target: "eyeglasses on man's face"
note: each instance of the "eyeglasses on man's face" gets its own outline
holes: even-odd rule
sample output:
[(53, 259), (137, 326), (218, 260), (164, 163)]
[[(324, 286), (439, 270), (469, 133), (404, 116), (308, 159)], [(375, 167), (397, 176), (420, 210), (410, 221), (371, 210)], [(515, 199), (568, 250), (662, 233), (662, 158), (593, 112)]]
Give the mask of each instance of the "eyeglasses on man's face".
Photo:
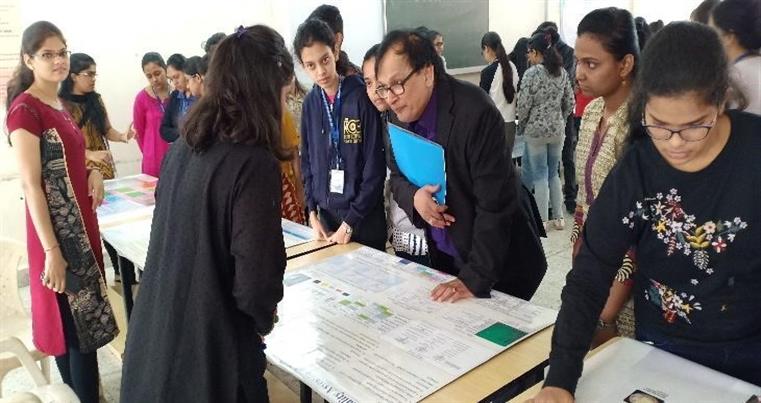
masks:
[(388, 98), (390, 92), (397, 96), (404, 94), (405, 90), (405, 85), (407, 82), (419, 69), (413, 69), (404, 79), (393, 84), (389, 86), (378, 86), (375, 90), (376, 94), (380, 97), (384, 99)]
[(684, 142), (698, 142), (704, 140), (710, 131), (715, 125), (718, 118), (718, 111), (713, 120), (708, 124), (694, 125), (690, 125), (677, 130), (661, 125), (648, 125), (644, 113), (642, 119), (642, 125), (650, 137), (655, 140), (664, 141), (669, 141), (676, 133)]
[(60, 58), (64, 60), (68, 61), (68, 59), (71, 54), (71, 52), (66, 49), (64, 49), (57, 52), (53, 51), (46, 51), (31, 56), (41, 59), (46, 62), (53, 62), (56, 58)]

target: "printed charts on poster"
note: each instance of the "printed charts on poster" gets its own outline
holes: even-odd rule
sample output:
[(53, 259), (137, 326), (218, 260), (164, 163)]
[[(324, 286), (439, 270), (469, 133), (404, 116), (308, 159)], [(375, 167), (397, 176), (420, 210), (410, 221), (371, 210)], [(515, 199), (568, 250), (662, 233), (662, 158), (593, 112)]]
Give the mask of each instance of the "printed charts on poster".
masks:
[(276, 365), (290, 372), (331, 402), (408, 402), (422, 399), (520, 341), (554, 323), (556, 312), (498, 292), (492, 292), (491, 299), (471, 299), (453, 304), (432, 302), (428, 296), (435, 285), (454, 278), (438, 271), (365, 247), (326, 259), (315, 265), (287, 274), (284, 280), (285, 295), (278, 307), (279, 322), (271, 335), (266, 337), (268, 359)]
[(102, 205), (97, 209), (99, 224), (103, 227), (111, 225), (116, 222), (135, 217), (149, 215), (151, 214), (155, 204), (155, 192), (158, 179), (149, 175), (142, 174), (111, 180), (105, 181), (104, 185), (105, 191), (104, 199)]

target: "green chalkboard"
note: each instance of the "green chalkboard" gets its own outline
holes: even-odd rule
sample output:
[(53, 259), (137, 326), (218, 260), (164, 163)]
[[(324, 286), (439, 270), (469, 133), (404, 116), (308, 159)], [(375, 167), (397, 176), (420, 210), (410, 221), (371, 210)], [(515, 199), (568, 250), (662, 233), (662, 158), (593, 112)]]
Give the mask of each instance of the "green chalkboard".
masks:
[(489, 5), (489, 0), (385, 0), (386, 32), (396, 29), (404, 29), (415, 28), (422, 25), (442, 33), (445, 43), (444, 54), (448, 69), (455, 69), (485, 65), (480, 53), (480, 41), (483, 35), (488, 31)]

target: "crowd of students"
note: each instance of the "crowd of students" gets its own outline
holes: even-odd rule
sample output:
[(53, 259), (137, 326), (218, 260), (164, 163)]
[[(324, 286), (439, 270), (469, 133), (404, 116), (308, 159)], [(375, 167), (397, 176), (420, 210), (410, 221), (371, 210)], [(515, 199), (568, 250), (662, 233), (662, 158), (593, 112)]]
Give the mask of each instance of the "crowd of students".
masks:
[[(286, 261), (279, 218), (310, 224), (317, 238), (341, 244), (354, 241), (384, 251), (389, 242), (396, 255), (457, 276), (431, 290), (431, 299), (444, 302), (487, 297), (492, 289), (530, 300), (548, 268), (540, 240), (548, 227), (563, 229), (565, 212), (573, 212), (573, 269), (569, 272), (554, 333), (548, 377), (535, 402), (571, 402), (588, 348), (616, 334), (633, 337), (749, 382), (761, 385), (761, 296), (761, 259), (754, 251), (759, 242), (761, 186), (761, 0), (707, 0), (692, 13), (693, 22), (649, 24), (625, 10), (610, 7), (591, 11), (578, 25), (575, 49), (560, 41), (556, 24), (546, 21), (508, 55), (497, 32), (486, 33), (479, 44), (486, 63), (478, 87), (447, 74), (442, 34), (426, 27), (389, 32), (356, 66), (342, 49), (343, 21), (337, 7), (321, 5), (298, 27), (290, 52), (279, 33), (261, 24), (209, 37), (203, 56), (144, 54), (141, 65), (148, 83), (135, 97), (132, 125), (123, 133), (112, 127), (100, 95), (95, 91), (96, 61), (84, 53), (70, 54), (63, 33), (50, 22), (35, 22), (23, 32), (20, 65), (8, 84), (7, 123), (10, 141), (17, 155), (27, 208), (27, 239), (35, 345), (54, 357), (64, 379), (84, 403), (98, 400), (97, 350), (119, 333), (106, 293), (96, 209), (103, 197), (103, 180), (117, 176), (108, 141), (137, 141), (143, 155), (142, 172), (160, 177), (147, 260), (128, 335), (122, 379), (122, 401), (267, 401), (263, 337), (274, 327)], [(434, 202), (435, 186), (417, 187), (398, 168), (385, 129), (392, 122), (446, 148), (447, 205)], [(315, 85), (307, 91), (294, 78), (294, 64), (298, 62)], [(106, 243), (113, 263), (117, 253)]]

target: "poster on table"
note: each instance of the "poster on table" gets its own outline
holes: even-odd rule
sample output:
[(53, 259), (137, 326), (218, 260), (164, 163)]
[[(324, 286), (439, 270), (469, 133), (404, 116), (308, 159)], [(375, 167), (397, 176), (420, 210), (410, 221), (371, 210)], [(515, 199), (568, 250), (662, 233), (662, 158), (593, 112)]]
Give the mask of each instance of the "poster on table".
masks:
[(490, 299), (470, 299), (454, 303), (431, 302), (429, 295), (436, 284), (453, 279), (450, 275), (363, 246), (355, 251), (325, 259), (315, 265), (286, 274), (284, 299), (278, 306), (279, 323), (266, 339), (268, 360), (293, 374), (330, 402), (362, 402), (369, 401), (402, 402), (417, 401), (422, 399), (520, 341), (554, 323), (557, 312), (495, 291)]

